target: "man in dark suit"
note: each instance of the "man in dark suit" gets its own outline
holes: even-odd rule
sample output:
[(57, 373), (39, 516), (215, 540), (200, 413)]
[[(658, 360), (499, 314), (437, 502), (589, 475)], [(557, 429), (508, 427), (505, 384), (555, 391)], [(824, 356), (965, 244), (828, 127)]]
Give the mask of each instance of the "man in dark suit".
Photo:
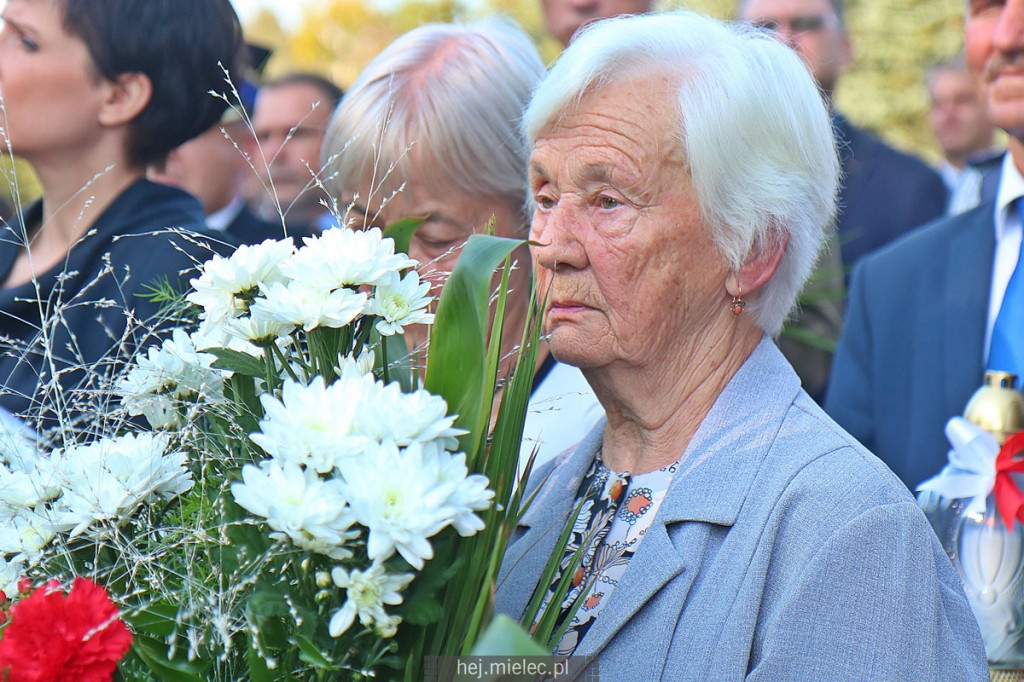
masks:
[[(945, 214), (948, 193), (940, 176), (921, 160), (890, 147), (874, 135), (853, 125), (833, 108), (833, 127), (841, 155), (843, 178), (838, 201), (836, 232), (830, 240), (832, 253), (825, 255), (810, 283), (808, 296), (791, 326), (826, 343), (817, 345), (784, 334), (779, 345), (800, 376), (805, 389), (820, 402), (829, 378), (832, 356), (826, 341), (837, 337), (843, 316), (842, 292), (846, 277), (856, 260), (912, 229)], [(738, 18), (774, 30), (780, 39), (797, 52), (809, 68), (830, 103), (837, 82), (852, 57), (852, 43), (844, 25), (845, 14), (842, 0), (740, 0), (736, 9)]]
[(1010, 154), (1004, 159), (996, 199), (961, 215), (938, 221), (865, 258), (854, 270), (845, 325), (838, 349), (825, 408), (836, 420), (890, 466), (911, 489), (945, 465), (948, 445), (942, 430), (949, 417), (960, 414), (973, 391), (980, 386), (1001, 308), (1018, 261), (1021, 242), (1020, 212), (1015, 200), (1024, 194), (1024, 75), (1024, 0), (990, 3), (968, 0), (965, 43), (968, 66), (982, 78), (993, 121), (1008, 133)]
[[(237, 115), (229, 115), (226, 119), (205, 132), (172, 151), (161, 166), (149, 168), (148, 177), (153, 181), (178, 187), (194, 195), (203, 205), (208, 227), (228, 235), (238, 244), (257, 244), (266, 239), (281, 239), (286, 233), (286, 229), (280, 219), (274, 222), (261, 219), (248, 207), (240, 192), (243, 178), (254, 173), (237, 146), (252, 136), (246, 125)], [(309, 228), (289, 225), (287, 234), (295, 239), (313, 234)]]

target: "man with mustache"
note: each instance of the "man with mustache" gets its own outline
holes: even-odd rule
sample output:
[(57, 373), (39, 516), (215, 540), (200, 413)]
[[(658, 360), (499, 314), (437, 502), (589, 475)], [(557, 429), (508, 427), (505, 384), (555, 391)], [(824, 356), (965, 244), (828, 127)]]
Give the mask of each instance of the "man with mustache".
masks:
[(280, 225), (283, 220), (290, 234), (312, 233), (335, 224), (329, 213), (330, 199), (317, 184), (320, 168), (320, 153), (328, 123), (343, 93), (332, 81), (311, 73), (295, 72), (262, 85), (257, 93), (252, 117), (253, 139), (246, 141), (246, 150), (253, 164), (258, 183), (251, 190), (251, 198), (255, 212), (264, 220)]
[(960, 413), (974, 390), (981, 385), (985, 368), (1024, 374), (1024, 261), (1021, 257), (1021, 203), (1024, 187), (1024, 0), (968, 0), (965, 27), (965, 57), (970, 70), (981, 77), (992, 121), (1009, 134), (1009, 152), (1004, 158), (996, 199), (955, 217), (940, 220), (865, 258), (854, 270), (844, 330), (836, 353), (832, 379), (825, 405), (829, 415), (888, 464), (911, 489), (943, 468), (949, 446), (942, 431), (947, 418)]

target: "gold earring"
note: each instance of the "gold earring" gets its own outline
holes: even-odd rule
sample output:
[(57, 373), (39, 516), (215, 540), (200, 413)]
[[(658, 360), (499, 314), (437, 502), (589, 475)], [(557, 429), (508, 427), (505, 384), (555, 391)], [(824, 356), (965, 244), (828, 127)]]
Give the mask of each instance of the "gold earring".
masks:
[(742, 298), (738, 296), (734, 296), (732, 301), (731, 310), (732, 313), (737, 316), (741, 314), (746, 304)]

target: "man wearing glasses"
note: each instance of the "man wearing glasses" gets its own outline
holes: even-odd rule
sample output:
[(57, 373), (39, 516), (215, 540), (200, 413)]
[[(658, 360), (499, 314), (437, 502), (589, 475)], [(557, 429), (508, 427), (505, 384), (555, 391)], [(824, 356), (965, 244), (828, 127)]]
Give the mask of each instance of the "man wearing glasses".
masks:
[[(863, 256), (908, 231), (943, 215), (947, 204), (947, 191), (940, 175), (921, 160), (893, 149), (871, 133), (852, 125), (844, 116), (833, 108), (833, 126), (840, 148), (843, 176), (836, 222), (837, 236), (833, 242), (834, 262), (819, 264), (820, 282), (811, 281), (825, 289), (841, 287), (843, 280), (827, 281), (840, 270), (848, 275), (853, 264)], [(740, 0), (736, 10), (740, 19), (775, 31), (780, 39), (796, 51), (809, 68), (830, 103), (839, 77), (852, 58), (852, 45), (844, 23), (843, 0)], [(830, 375), (831, 352), (783, 338), (780, 346), (800, 375), (806, 390), (820, 402)], [(835, 338), (842, 320), (842, 300), (834, 299), (805, 305), (794, 324), (814, 333)]]

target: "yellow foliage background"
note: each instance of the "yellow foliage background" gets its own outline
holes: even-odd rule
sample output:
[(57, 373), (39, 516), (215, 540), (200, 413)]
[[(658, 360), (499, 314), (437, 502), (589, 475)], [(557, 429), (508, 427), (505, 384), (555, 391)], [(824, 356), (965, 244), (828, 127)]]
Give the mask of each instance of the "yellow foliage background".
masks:
[[(935, 161), (939, 155), (925, 120), (927, 102), (923, 81), (927, 68), (936, 61), (957, 54), (962, 48), (964, 0), (858, 0), (847, 3), (847, 25), (854, 44), (855, 58), (836, 89), (838, 107), (856, 124), (870, 128), (898, 147)], [(423, 23), (472, 19), (500, 12), (517, 19), (536, 42), (546, 61), (556, 58), (560, 46), (546, 34), (538, 0), (476, 0), (471, 4), (457, 0), (408, 0), (387, 11), (363, 0), (324, 0), (318, 4), (310, 4), (296, 30), (286, 32), (268, 9), (258, 13), (244, 26), (247, 40), (274, 49), (265, 74), (268, 78), (296, 69), (322, 74), (346, 88), (370, 60), (397, 36)], [(724, 19), (731, 18), (735, 0), (661, 0), (658, 9), (683, 7)], [(26, 164), (16, 163), (24, 201), (36, 195), (38, 188)]]
[[(897, 146), (935, 160), (938, 154), (925, 121), (926, 101), (923, 79), (929, 64), (958, 53), (962, 46), (964, 0), (859, 0), (847, 4), (847, 25), (854, 43), (855, 60), (839, 83), (836, 95), (839, 108), (855, 123), (872, 129)], [(545, 34), (539, 0), (480, 0), (471, 5), (457, 0), (410, 0), (389, 11), (380, 9), (359, 0), (330, 0), (309, 8), (295, 32), (285, 32), (268, 10), (257, 15), (245, 26), (248, 39), (275, 49), (266, 73), (269, 77), (295, 68), (324, 74), (345, 88), (376, 53), (397, 36), (424, 22), (466, 20), (497, 12), (515, 17), (535, 39), (547, 61), (558, 55), (558, 45)], [(666, 0), (658, 9), (683, 7), (724, 19), (731, 18), (734, 0)]]

